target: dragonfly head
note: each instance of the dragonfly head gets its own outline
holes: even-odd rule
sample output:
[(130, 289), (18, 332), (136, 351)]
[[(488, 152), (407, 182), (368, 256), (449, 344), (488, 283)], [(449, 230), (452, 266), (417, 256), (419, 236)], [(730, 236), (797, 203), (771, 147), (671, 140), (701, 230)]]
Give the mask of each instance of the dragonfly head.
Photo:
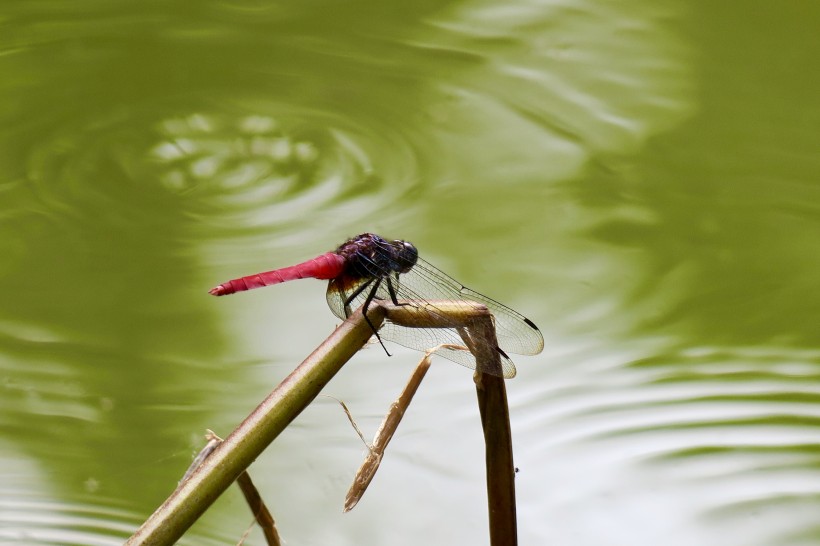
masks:
[(412, 243), (405, 241), (397, 240), (395, 243), (398, 253), (397, 257), (401, 267), (399, 273), (405, 273), (411, 269), (416, 264), (418, 257), (418, 250)]

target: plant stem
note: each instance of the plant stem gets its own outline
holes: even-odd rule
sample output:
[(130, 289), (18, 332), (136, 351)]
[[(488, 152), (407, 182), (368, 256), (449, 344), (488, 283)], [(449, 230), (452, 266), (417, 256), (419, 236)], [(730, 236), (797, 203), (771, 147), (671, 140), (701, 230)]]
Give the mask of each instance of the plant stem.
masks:
[[(373, 333), (359, 310), (341, 325), (276, 388), (204, 461), (143, 524), (127, 542), (127, 546), (162, 546), (174, 544), (185, 532), (313, 399), (350, 358), (366, 343)], [(386, 310), (374, 304), (368, 312), (368, 318), (376, 327), (381, 326)]]

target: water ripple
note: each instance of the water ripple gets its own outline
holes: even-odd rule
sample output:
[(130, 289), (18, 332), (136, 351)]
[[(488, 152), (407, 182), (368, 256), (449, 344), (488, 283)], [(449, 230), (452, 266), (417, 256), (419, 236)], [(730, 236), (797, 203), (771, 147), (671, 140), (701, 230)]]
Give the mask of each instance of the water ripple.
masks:
[[(71, 503), (35, 497), (28, 491), (7, 490), (0, 491), (0, 543), (11, 544), (76, 546), (99, 546), (120, 545), (141, 523), (141, 516), (128, 510), (114, 508), (120, 501), (116, 499), (101, 499), (97, 502), (106, 502), (106, 506), (83, 502)], [(235, 537), (202, 536), (201, 531), (181, 539), (180, 544), (192, 544), (215, 545), (233, 541)]]
[[(683, 6), (668, 2), (661, 6), (640, 1), (615, 4), (574, 0), (565, 2), (516, 1), (503, 4), (477, 1), (458, 4), (431, 20), (431, 32), (416, 39), (418, 46), (458, 53), (473, 60), (471, 68), (455, 74), (463, 85), (477, 89), (508, 109), (510, 114), (535, 123), (544, 131), (568, 143), (579, 145), (592, 154), (633, 152), (644, 144), (649, 137), (679, 123), (691, 115), (694, 87), (690, 64), (692, 53), (680, 34), (666, 22), (677, 18)], [(552, 149), (559, 161), (563, 146)]]
[[(820, 352), (772, 347), (709, 347), (650, 350), (651, 356), (631, 358), (626, 366), (613, 367), (612, 345), (607, 345), (607, 357), (577, 353), (575, 366), (585, 370), (583, 384), (559, 371), (548, 394), (550, 403), (540, 411), (540, 418), (529, 423), (530, 435), (541, 439), (519, 462), (522, 466), (534, 454), (549, 454), (552, 469), (527, 468), (552, 484), (557, 511), (578, 495), (590, 499), (617, 490), (622, 514), (646, 501), (656, 491), (669, 490), (665, 498), (679, 509), (667, 513), (665, 526), (690, 525), (713, 529), (709, 539), (701, 539), (700, 544), (717, 544), (719, 526), (731, 526), (740, 542), (752, 544), (780, 543), (799, 528), (809, 534), (819, 499), (818, 440), (820, 388), (817, 383)], [(741, 520), (761, 511), (761, 520), (753, 527), (742, 527)], [(560, 474), (568, 457), (574, 463), (567, 477)], [(685, 534), (671, 545), (692, 541), (691, 535)], [(533, 403), (545, 395), (532, 392)], [(748, 535), (738, 534), (740, 528), (747, 529)]]
[[(366, 199), (384, 204), (404, 192), (419, 179), (414, 173), (419, 162), (412, 144), (395, 135), (386, 139), (379, 137), (378, 130), (342, 118), (314, 112), (301, 116), (290, 108), (288, 114), (281, 116), (250, 108), (242, 113), (197, 111), (156, 120), (148, 127), (139, 112), (127, 117), (88, 121), (86, 129), (68, 139), (59, 133), (30, 152), (28, 177), (36, 184), (38, 198), (47, 208), (43, 213), (81, 220), (87, 207), (114, 212), (124, 209), (119, 221), (141, 220), (134, 208), (176, 204), (194, 221), (218, 230), (224, 236), (258, 233), (299, 224), (309, 214), (333, 216), (333, 210), (351, 207), (351, 201)], [(126, 200), (133, 191), (143, 192), (143, 203)]]

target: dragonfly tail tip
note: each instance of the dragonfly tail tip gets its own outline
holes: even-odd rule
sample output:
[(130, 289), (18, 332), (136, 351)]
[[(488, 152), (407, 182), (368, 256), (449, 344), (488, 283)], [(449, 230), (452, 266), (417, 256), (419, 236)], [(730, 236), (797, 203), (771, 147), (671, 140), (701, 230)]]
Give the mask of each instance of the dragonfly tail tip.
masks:
[(231, 292), (228, 292), (224, 286), (225, 285), (220, 285), (218, 286), (213, 288), (209, 290), (209, 294), (216, 296), (220, 296), (229, 294)]

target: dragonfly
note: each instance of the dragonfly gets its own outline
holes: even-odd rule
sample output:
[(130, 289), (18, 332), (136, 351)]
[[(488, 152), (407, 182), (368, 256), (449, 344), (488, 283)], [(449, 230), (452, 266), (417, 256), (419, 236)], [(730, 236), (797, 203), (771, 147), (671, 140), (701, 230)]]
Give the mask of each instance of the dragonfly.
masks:
[[(349, 239), (334, 250), (298, 264), (231, 280), (214, 287), (209, 293), (216, 296), (222, 296), (299, 279), (311, 278), (329, 281), (326, 294), (327, 303), (334, 314), (344, 321), (361, 305), (365, 318), (367, 309), (376, 301), (386, 301), (398, 305), (423, 305), (428, 312), (436, 313), (436, 301), (446, 300), (451, 305), (460, 302), (475, 302), (485, 305), (493, 316), (498, 342), (496, 349), (501, 362), (501, 373), (489, 372), (509, 379), (516, 375), (516, 368), (507, 353), (533, 355), (541, 352), (544, 345), (542, 333), (533, 322), (516, 311), (480, 293), (468, 288), (419, 257), (417, 248), (410, 242), (402, 240), (388, 240), (372, 233), (365, 233)], [(460, 345), (465, 344), (456, 324), (451, 328), (407, 328), (386, 320), (380, 331), (370, 325), (380, 343), (382, 338), (419, 351), (425, 351), (439, 344)], [(476, 369), (476, 359), (470, 352), (453, 348), (440, 350), (437, 354), (471, 369)]]

